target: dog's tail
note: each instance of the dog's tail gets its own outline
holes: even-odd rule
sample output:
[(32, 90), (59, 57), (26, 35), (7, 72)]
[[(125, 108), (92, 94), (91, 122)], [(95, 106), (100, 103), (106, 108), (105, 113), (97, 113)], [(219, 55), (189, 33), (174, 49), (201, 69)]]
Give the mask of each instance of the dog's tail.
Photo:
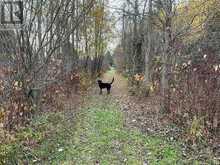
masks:
[(112, 82), (109, 84), (113, 84), (114, 80), (114, 78), (113, 76)]

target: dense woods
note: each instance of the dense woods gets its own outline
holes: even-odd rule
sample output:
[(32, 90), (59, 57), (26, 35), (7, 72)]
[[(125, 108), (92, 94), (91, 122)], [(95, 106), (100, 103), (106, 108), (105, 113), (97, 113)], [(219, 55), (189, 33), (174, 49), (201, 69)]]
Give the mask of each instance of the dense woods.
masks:
[[(117, 67), (122, 72), (128, 74), (134, 87), (138, 85), (141, 93), (145, 95), (157, 93), (161, 93), (161, 110), (172, 114), (173, 120), (186, 128), (189, 122), (197, 122), (216, 134), (219, 130), (219, 87), (220, 83), (219, 76), (220, 72), (219, 67), (220, 60), (219, 55), (220, 48), (219, 43), (220, 30), (219, 1), (213, 0), (184, 1), (178, 2), (171, 0), (156, 0), (142, 1), (136, 0), (134, 1), (128, 1), (124, 2), (123, 15), (123, 23), (121, 44), (115, 49)], [(143, 79), (136, 79), (135, 75), (143, 76)], [(137, 83), (136, 81), (142, 81)]]
[(11, 120), (15, 117), (21, 118), (26, 116), (25, 110), (20, 110), (27, 108), (25, 102), (29, 105), (29, 109), (39, 101), (40, 94), (51, 84), (59, 84), (65, 81), (77, 81), (78, 78), (76, 74), (79, 70), (88, 75), (95, 77), (101, 70), (103, 58), (107, 44), (107, 40), (110, 29), (110, 23), (106, 22), (107, 16), (104, 5), (105, 1), (74, 1), (70, 0), (54, 1), (45, 1), (24, 1), (24, 9), (23, 13), (25, 22), (22, 26), (15, 30), (8, 30), (7, 26), (2, 25), (1, 37), (2, 73), (6, 79), (1, 82), (3, 95), (1, 97), (4, 109), (14, 109), (20, 111), (16, 116), (17, 111), (9, 112), (9, 117), (5, 119), (7, 124), (4, 126), (10, 129), (15, 126)]
[[(62, 112), (66, 113), (67, 101), (74, 102), (76, 109), (85, 101), (84, 97), (99, 97), (96, 93), (91, 95), (92, 89), (96, 89), (96, 80), (109, 70), (116, 70), (116, 76), (115, 82), (119, 81), (117, 75), (122, 75), (128, 83), (128, 96), (145, 100), (149, 99), (157, 100), (159, 109), (158, 113), (163, 115), (173, 125), (181, 130), (181, 139), (189, 146), (199, 145), (205, 141), (209, 145), (213, 146), (213, 152), (219, 157), (220, 114), (220, 0), (118, 0), (118, 2), (110, 0), (22, 0), (22, 10), (15, 14), (17, 19), (22, 18), (22, 24), (6, 24), (2, 21), (5, 16), (5, 2), (0, 2), (1, 9), (0, 40), (0, 143), (0, 164), (32, 164), (22, 160), (30, 157), (42, 163), (43, 158), (38, 160), (36, 155), (21, 156), (17, 152), (23, 147), (15, 145), (22, 141), (23, 146), (33, 148), (40, 144), (40, 140), (36, 142), (30, 138), (28, 133), (20, 136), (20, 130), (29, 129), (31, 124), (39, 114), (43, 116), (51, 112)], [(36, 138), (47, 138), (50, 133), (41, 136), (32, 135)], [(121, 93), (120, 89), (116, 92)]]

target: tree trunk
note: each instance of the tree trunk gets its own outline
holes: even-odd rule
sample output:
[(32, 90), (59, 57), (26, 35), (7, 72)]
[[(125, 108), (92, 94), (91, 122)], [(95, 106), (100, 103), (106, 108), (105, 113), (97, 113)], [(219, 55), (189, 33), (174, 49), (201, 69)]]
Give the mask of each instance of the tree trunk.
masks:
[(169, 89), (170, 85), (169, 86), (170, 79), (171, 67), (172, 45), (171, 40), (172, 42), (172, 17), (171, 19), (172, 13), (172, 7), (173, 5), (171, 1), (169, 1), (168, 6), (166, 10), (166, 20), (164, 28), (164, 47), (162, 61), (163, 65), (162, 74), (162, 95), (164, 100), (163, 101), (163, 105), (162, 109), (166, 112), (170, 113), (170, 93)]
[(149, 67), (150, 63), (149, 61), (151, 53), (152, 48), (151, 47), (152, 37), (151, 33), (152, 35), (152, 0), (149, 0), (149, 9), (148, 22), (148, 26), (147, 41), (147, 50), (145, 56), (145, 80), (144, 80), (146, 85), (148, 85), (150, 81), (149, 78)]

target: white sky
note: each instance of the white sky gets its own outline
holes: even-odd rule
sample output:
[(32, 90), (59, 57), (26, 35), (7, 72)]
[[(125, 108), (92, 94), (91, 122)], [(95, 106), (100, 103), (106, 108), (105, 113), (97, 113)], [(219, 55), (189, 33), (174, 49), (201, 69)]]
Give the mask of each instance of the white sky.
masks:
[(111, 15), (115, 15), (113, 16), (117, 18), (115, 19), (119, 21), (116, 24), (115, 29), (113, 29), (115, 33), (115, 36), (118, 36), (116, 37), (111, 41), (113, 42), (109, 42), (108, 49), (109, 51), (113, 52), (116, 47), (120, 42), (120, 32), (121, 22), (122, 24), (121, 20), (118, 20), (120, 16), (115, 9), (112, 8), (121, 8), (124, 1), (125, 0), (109, 0), (108, 7), (109, 5), (109, 9), (111, 13)]

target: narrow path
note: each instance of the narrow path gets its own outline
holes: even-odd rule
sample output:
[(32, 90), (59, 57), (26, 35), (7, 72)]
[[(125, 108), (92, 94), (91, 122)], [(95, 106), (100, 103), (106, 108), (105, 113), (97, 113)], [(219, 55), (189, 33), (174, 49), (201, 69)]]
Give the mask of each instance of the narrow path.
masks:
[(118, 73), (113, 69), (107, 72), (103, 75), (103, 80), (107, 82), (110, 82), (114, 76), (115, 80), (112, 86), (113, 86), (112, 89), (112, 95), (115, 96), (127, 96), (128, 94), (128, 86), (126, 78), (121, 75)]
[(119, 106), (115, 101), (114, 97), (109, 96), (105, 95), (106, 96), (101, 96), (89, 97), (87, 101), (88, 105), (83, 109), (78, 117), (76, 128), (76, 130), (73, 141), (74, 143), (72, 147), (68, 147), (68, 151), (71, 153), (67, 164), (80, 164), (84, 165), (89, 164), (112, 165), (124, 165), (122, 164), (135, 165), (158, 164), (158, 163), (165, 164), (176, 164), (176, 163), (180, 157), (179, 153), (176, 149), (176, 147), (169, 144), (165, 141), (159, 137), (147, 136), (136, 130), (131, 130), (126, 128), (124, 124), (125, 117)]
[(146, 136), (136, 129), (130, 129), (127, 127), (125, 122), (127, 117), (121, 109), (120, 100), (127, 96), (128, 86), (125, 78), (113, 70), (112, 70), (103, 75), (103, 81), (110, 82), (114, 76), (115, 80), (111, 95), (106, 95), (108, 94), (88, 96), (86, 100), (87, 106), (82, 109), (77, 121), (74, 139), (74, 145), (68, 149), (71, 153), (67, 164), (75, 163), (73, 164), (78, 164), (117, 165), (136, 165), (159, 164), (157, 163), (166, 164), (175, 164), (181, 156), (176, 147), (169, 144), (161, 138), (152, 136)]

